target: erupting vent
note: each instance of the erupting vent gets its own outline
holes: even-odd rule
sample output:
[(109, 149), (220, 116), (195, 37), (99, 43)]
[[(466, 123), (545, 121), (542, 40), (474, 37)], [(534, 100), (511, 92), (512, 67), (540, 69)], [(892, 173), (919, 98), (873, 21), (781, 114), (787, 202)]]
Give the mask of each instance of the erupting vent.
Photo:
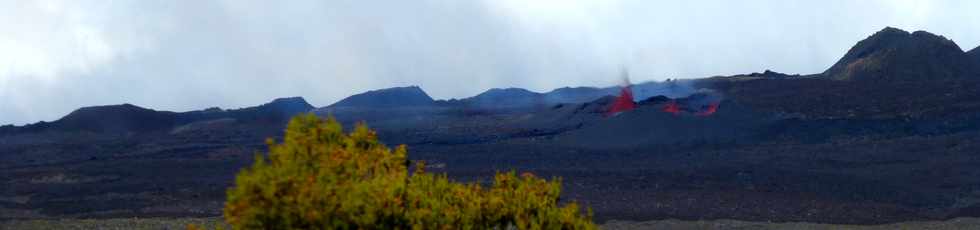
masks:
[(620, 94), (616, 100), (612, 105), (607, 114), (607, 116), (612, 116), (636, 108), (636, 104), (635, 104), (631, 88), (628, 84), (622, 88)]

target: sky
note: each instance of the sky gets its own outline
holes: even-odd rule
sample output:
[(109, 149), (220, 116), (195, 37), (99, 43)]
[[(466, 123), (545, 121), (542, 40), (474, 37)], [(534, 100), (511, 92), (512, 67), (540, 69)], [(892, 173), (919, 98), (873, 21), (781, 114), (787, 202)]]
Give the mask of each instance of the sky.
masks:
[(914, 1), (908, 0), (830, 1), (756, 0), (739, 1), (569, 0), (415, 0), (411, 1), (337, 0), (301, 0), (279, 1), (223, 0), (126, 1), (122, 0), (0, 0), (0, 124), (21, 124), (55, 120), (80, 107), (128, 103), (157, 110), (186, 111), (216, 106), (228, 109), (258, 105), (279, 97), (301, 96), (315, 106), (325, 106), (358, 92), (389, 87), (418, 85), (436, 99), (469, 97), (491, 88), (519, 87), (541, 92), (564, 86), (608, 86), (618, 84), (620, 69), (627, 68), (634, 82), (760, 72), (764, 70), (804, 74), (822, 72), (840, 58), (854, 43), (887, 26), (913, 31), (926, 30), (952, 39), (965, 51), (980, 45), (980, 1)]

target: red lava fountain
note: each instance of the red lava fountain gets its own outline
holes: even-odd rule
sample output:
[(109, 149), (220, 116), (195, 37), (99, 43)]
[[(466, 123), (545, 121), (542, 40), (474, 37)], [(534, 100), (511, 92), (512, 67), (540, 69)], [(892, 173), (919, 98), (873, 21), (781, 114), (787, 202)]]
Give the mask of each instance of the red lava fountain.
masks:
[(619, 95), (613, 103), (607, 112), (605, 116), (613, 116), (623, 112), (635, 109), (637, 106), (634, 100), (633, 93), (631, 88), (631, 84), (629, 80), (629, 73), (624, 67), (621, 71), (622, 77), (622, 88)]
[(636, 108), (636, 104), (635, 104), (631, 88), (628, 84), (622, 88), (619, 96), (617, 97), (615, 101), (612, 105), (607, 114), (607, 116), (611, 116), (619, 113), (631, 110)]

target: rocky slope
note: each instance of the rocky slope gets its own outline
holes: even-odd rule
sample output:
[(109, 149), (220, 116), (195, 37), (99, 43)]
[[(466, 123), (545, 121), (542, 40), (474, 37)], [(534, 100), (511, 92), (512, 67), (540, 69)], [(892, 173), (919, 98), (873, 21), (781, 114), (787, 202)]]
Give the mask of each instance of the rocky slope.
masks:
[(837, 62), (822, 74), (828, 77), (841, 80), (870, 80), (879, 79), (898, 80), (921, 79), (939, 79), (976, 77), (978, 72), (976, 66), (972, 65), (967, 54), (954, 42), (942, 36), (923, 31), (918, 31), (911, 33), (895, 28), (888, 27), (859, 42), (853, 47)]

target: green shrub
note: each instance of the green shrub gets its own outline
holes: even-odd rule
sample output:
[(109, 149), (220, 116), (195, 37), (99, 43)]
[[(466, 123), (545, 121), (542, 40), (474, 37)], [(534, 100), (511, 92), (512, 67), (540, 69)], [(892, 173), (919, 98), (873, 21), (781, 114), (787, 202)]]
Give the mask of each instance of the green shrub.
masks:
[(424, 172), (424, 162), (419, 162), (414, 172), (410, 173), (405, 146), (400, 146), (392, 150), (377, 141), (375, 133), (361, 123), (349, 134), (344, 134), (341, 125), (333, 119), (322, 119), (310, 114), (296, 117), (289, 123), (282, 144), (268, 139), (269, 149), (268, 160), (257, 153), (254, 165), (241, 171), (237, 176), (234, 187), (229, 190), (224, 212), (225, 220), (235, 229), (479, 229), (516, 227), (520, 229), (596, 229), (591, 220), (591, 211), (587, 214), (580, 213), (580, 208), (574, 203), (559, 206), (560, 180), (547, 181), (526, 173), (520, 176), (513, 172), (496, 175), (492, 185), (485, 187), (475, 183), (464, 184), (451, 181), (445, 176)]

